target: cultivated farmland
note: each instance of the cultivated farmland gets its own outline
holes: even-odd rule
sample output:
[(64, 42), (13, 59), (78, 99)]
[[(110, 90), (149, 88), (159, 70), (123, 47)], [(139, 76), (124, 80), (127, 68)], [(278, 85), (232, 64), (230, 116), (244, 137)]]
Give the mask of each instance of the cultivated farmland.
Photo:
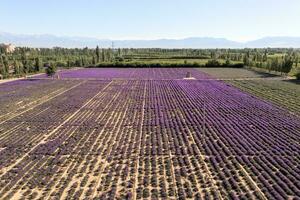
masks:
[[(0, 199), (300, 199), (300, 120), (298, 106), (294, 113), (267, 101), (251, 95), (196, 69), (146, 69), (108, 69), (83, 69), (59, 72), (60, 80), (50, 79), (42, 75), (37, 78), (0, 84)], [(188, 71), (192, 73), (194, 80), (183, 80)]]
[(203, 72), (207, 73), (215, 78), (226, 82), (238, 88), (242, 91), (244, 91), (268, 101), (272, 102), (278, 106), (288, 110), (299, 115), (300, 109), (300, 80), (291, 80), (283, 78), (279, 76), (274, 75), (260, 72), (256, 72), (252, 70), (243, 69), (223, 68), (200, 68), (199, 70)]
[(289, 110), (292, 112), (298, 112), (299, 116), (300, 108), (300, 81), (290, 80), (264, 80), (232, 80), (228, 82), (242, 90), (250, 93), (272, 102), (277, 105)]

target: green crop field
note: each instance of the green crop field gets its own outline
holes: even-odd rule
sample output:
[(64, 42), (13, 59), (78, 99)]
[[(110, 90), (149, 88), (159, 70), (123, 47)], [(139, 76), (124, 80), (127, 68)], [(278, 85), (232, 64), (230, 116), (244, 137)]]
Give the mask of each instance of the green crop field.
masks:
[(220, 68), (200, 68), (199, 70), (208, 74), (214, 77), (222, 80), (238, 88), (243, 91), (251, 94), (260, 98), (271, 102), (283, 108), (285, 108), (292, 112), (299, 113), (300, 111), (300, 81), (286, 79), (276, 75), (266, 73), (258, 72), (251, 70), (246, 69)]
[(236, 87), (237, 87), (244, 91), (272, 102), (277, 105), (283, 108), (286, 108), (292, 112), (298, 112), (299, 114), (300, 108), (300, 81), (282, 80), (233, 80), (228, 82)]

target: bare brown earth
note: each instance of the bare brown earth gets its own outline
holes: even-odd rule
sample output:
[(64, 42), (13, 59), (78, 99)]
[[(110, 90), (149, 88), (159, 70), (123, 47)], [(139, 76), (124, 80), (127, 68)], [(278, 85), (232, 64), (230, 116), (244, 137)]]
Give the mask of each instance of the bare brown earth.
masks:
[[(294, 198), (299, 195), (299, 186), (294, 183), (300, 164), (300, 157), (296, 154), (299, 143), (300, 131), (296, 125), (278, 123), (267, 106), (260, 109), (250, 105), (246, 97), (238, 100), (226, 91), (215, 89), (220, 95), (215, 99), (214, 93), (199, 89), (189, 89), (190, 94), (201, 94), (201, 98), (187, 95), (182, 88), (184, 83), (188, 88), (204, 87), (208, 82), (192, 80), (179, 81), (115, 80), (39, 80), (43, 88), (32, 84), (10, 91), (0, 86), (0, 96), (9, 100), (1, 101), (0, 116), (0, 199), (232, 199), (270, 199), (280, 193), (280, 197)], [(259, 97), (282, 106), (283, 110), (275, 109), (282, 117), (295, 120), (299, 119), (296, 111), (299, 111), (298, 88), (288, 81), (271, 78), (265, 81), (260, 77), (254, 77), (246, 71), (243, 80), (229, 80), (228, 83)], [(253, 109), (259, 110), (271, 121), (269, 125), (260, 124)], [(284, 149), (278, 153), (274, 153), (276, 149), (287, 143), (294, 145), (295, 155)], [(261, 144), (254, 144), (248, 152), (243, 147), (258, 137)], [(231, 107), (218, 100), (226, 97)], [(15, 95), (25, 90), (32, 93), (28, 95)], [(274, 133), (269, 140), (265, 140), (264, 134)], [(254, 123), (244, 121), (236, 122), (240, 119), (253, 119)], [(293, 109), (296, 114), (292, 115), (283, 109)], [(208, 106), (217, 107), (212, 114)], [(285, 162), (273, 162), (277, 158), (282, 158)], [(249, 134), (243, 134), (243, 129), (247, 129)], [(238, 110), (232, 103), (239, 104)], [(282, 80), (284, 84), (274, 85)], [(223, 120), (217, 119), (216, 115), (221, 116)], [(285, 96), (289, 99), (283, 102)], [(227, 79), (232, 77), (221, 77)]]

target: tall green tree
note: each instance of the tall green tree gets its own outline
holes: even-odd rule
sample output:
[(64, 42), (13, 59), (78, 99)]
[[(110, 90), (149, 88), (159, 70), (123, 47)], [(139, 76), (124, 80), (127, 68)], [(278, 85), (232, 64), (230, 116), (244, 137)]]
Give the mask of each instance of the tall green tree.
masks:
[(250, 65), (249, 54), (247, 53), (244, 55), (243, 62), (245, 66), (249, 66)]
[(225, 64), (228, 66), (231, 64), (229, 57), (228, 59), (227, 57)]
[(0, 56), (0, 73), (3, 77), (6, 73), (5, 72), (5, 69), (3, 59), (1, 55)]
[(18, 61), (14, 60), (14, 73), (15, 75), (19, 75), (20, 73), (20, 66)]
[(291, 57), (290, 56), (286, 56), (284, 59), (283, 64), (282, 62), (282, 67), (281, 72), (285, 73), (289, 73), (293, 66), (293, 62)]
[(42, 65), (39, 57), (35, 58), (35, 64), (34, 68), (35, 66), (35, 71), (38, 72), (41, 70), (42, 66), (40, 65)]
[(23, 49), (23, 51), (21, 52), (23, 52), (21, 57), (21, 61), (23, 68), (22, 66), (23, 70), (22, 73), (27, 74), (29, 71), (29, 69), (27, 57), (25, 51), (24, 53), (25, 49)]
[[(95, 65), (96, 65), (97, 62), (96, 61), (95, 57), (93, 56), (92, 60), (92, 64)], [(98, 59), (98, 58), (97, 57), (97, 59)]]
[(264, 52), (263, 58), (263, 62), (266, 62), (267, 61), (267, 57), (268, 51), (266, 49)]
[(9, 66), (8, 59), (6, 55), (3, 55), (2, 58), (3, 62), (2, 60), (3, 64), (3, 75), (6, 75), (4, 76), (8, 75), (9, 71)]
[(67, 64), (67, 68), (71, 68), (71, 62), (68, 58)]
[(104, 62), (106, 61), (106, 57), (105, 52), (106, 51), (102, 50), (102, 57), (101, 61)]
[(86, 66), (86, 63), (84, 58), (82, 56), (81, 58), (81, 66), (84, 66), (82, 67)]
[(97, 59), (96, 60), (98, 64), (100, 61), (100, 50), (98, 45), (96, 48), (96, 57)]

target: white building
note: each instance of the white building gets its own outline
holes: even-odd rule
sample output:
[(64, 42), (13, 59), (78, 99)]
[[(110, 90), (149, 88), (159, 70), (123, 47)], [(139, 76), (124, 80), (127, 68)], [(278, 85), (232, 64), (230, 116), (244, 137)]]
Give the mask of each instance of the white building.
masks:
[(7, 54), (8, 53), (13, 53), (15, 51), (16, 47), (14, 45), (10, 44), (0, 44), (0, 47), (4, 48)]

